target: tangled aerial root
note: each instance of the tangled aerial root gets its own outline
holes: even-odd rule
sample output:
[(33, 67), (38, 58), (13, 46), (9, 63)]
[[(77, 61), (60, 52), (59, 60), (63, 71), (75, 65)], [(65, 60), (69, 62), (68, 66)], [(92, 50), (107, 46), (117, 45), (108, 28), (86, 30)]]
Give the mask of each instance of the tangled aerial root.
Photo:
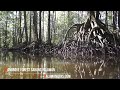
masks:
[[(89, 55), (87, 56), (94, 55), (118, 55), (118, 54), (120, 50), (120, 40), (118, 35), (117, 37), (117, 33), (112, 33), (108, 30), (107, 30), (105, 26), (103, 26), (103, 22), (102, 24), (99, 20), (97, 21), (93, 21), (89, 19), (88, 19), (86, 23), (78, 24), (73, 25), (67, 32), (63, 43), (63, 47), (61, 51), (62, 51), (63, 55), (64, 53), (68, 53), (64, 55), (70, 56), (68, 55), (71, 54), (75, 54), (75, 56), (84, 55)], [(74, 28), (75, 28), (77, 29), (73, 31)], [(71, 33), (72, 31), (72, 35)]]

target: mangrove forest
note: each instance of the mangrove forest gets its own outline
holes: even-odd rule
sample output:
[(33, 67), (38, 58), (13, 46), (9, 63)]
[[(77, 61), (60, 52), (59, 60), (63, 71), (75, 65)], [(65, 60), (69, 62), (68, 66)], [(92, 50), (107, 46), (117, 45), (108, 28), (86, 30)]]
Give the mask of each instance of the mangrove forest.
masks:
[[(0, 70), (0, 78), (3, 79), (42, 79), (56, 79), (54, 78), (61, 79), (116, 79), (120, 79), (120, 70), (119, 72), (120, 64), (120, 11), (0, 11), (0, 65), (1, 63)], [(40, 68), (48, 68), (54, 71), (45, 71), (47, 70), (40, 71)]]

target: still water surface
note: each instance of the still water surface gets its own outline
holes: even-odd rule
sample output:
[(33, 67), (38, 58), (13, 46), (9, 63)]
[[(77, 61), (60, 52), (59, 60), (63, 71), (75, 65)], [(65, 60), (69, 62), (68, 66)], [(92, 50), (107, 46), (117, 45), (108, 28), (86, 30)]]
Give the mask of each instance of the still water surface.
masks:
[[(0, 79), (119, 79), (120, 77), (120, 61), (118, 57), (107, 57), (109, 58), (101, 57), (88, 57), (90, 58), (85, 57), (81, 57), (78, 59), (72, 59), (68, 58), (66, 59), (58, 57), (44, 57), (36, 55), (30, 55), (22, 54), (15, 52), (14, 53), (10, 52), (0, 52)], [(40, 68), (44, 68), (53, 69), (53, 71), (31, 71), (30, 70), (34, 68), (34, 69), (35, 70), (35, 68), (39, 69)], [(16, 71), (8, 71), (8, 68), (14, 68), (13, 70), (17, 69), (16, 70)], [(27, 71), (27, 69), (22, 71), (22, 69), (20, 70), (20, 68), (28, 68), (31, 69)], [(17, 72), (18, 67), (19, 69)]]

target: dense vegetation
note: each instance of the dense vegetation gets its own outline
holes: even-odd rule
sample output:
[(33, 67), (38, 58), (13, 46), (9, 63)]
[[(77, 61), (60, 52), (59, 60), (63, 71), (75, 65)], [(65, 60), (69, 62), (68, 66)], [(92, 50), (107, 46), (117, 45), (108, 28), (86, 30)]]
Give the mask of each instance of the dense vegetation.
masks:
[(80, 55), (118, 55), (120, 47), (120, 37), (119, 33), (120, 29), (120, 11), (0, 11), (0, 46), (1, 50), (6, 51), (20, 51), (28, 53), (36, 53), (45, 55), (46, 54), (60, 54), (60, 55), (69, 57), (71, 55), (76, 57)]

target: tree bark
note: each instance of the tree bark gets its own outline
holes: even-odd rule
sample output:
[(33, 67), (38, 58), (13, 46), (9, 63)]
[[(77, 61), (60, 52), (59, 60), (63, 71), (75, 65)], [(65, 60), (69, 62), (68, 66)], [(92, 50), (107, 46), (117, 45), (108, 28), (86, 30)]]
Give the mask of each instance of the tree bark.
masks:
[(120, 11), (118, 11), (118, 25), (120, 31)]
[(15, 30), (14, 23), (15, 25), (15, 20), (13, 18), (13, 29), (12, 36), (13, 42), (13, 46), (15, 46)]
[(56, 11), (53, 11), (54, 17), (53, 23), (54, 21), (53, 26), (53, 31), (54, 29), (53, 33), (53, 43), (55, 43), (55, 39), (54, 38), (55, 38), (56, 28)]
[(68, 11), (68, 29), (70, 26), (70, 11)]
[(105, 21), (106, 27), (108, 30), (108, 17), (107, 19), (108, 15), (108, 12), (106, 10), (106, 14)]
[(31, 11), (30, 12), (30, 27), (29, 38), (29, 43), (31, 43), (31, 21), (32, 23)]
[(39, 42), (40, 44), (42, 40), (41, 35), (41, 12), (43, 11), (39, 11)]
[(33, 26), (34, 38), (35, 41), (38, 41), (38, 37), (37, 24), (37, 11), (33, 11), (34, 15), (33, 16)]
[(100, 13), (99, 11), (96, 11), (96, 18), (98, 21)]
[(117, 15), (116, 11), (113, 11), (113, 30), (116, 30), (117, 29), (116, 25), (117, 19)]
[(51, 40), (50, 35), (51, 37), (50, 32), (50, 11), (48, 11), (48, 44), (51, 44)]
[(42, 29), (43, 34), (42, 38), (44, 41), (44, 11), (42, 11), (43, 13), (43, 31)]
[(19, 43), (22, 43), (22, 37), (21, 33), (22, 35), (21, 28), (21, 19), (22, 13), (23, 12), (19, 11), (19, 22), (20, 20), (19, 25), (20, 25), (19, 28), (20, 32), (19, 35), (20, 33), (19, 38)]
[(27, 26), (26, 15), (26, 11), (24, 11), (24, 21), (25, 33), (26, 39), (26, 43), (28, 43), (28, 37)]
[(2, 33), (0, 29), (0, 47), (0, 49), (2, 45), (1, 44), (2, 44), (1, 42), (2, 38), (1, 40), (2, 36)]
[(16, 14), (15, 23), (15, 45), (17, 45), (17, 22), (16, 24), (17, 20), (17, 12), (16, 10)]
[(109, 33), (109, 31), (106, 27), (106, 26), (99, 18), (99, 12), (97, 10), (96, 14), (96, 18), (95, 16), (95, 12), (94, 11), (90, 11), (90, 22), (93, 17), (95, 20), (95, 21), (100, 28), (104, 30), (104, 31)]
[[(8, 20), (7, 22), (8, 18), (8, 15), (6, 18), (5, 25), (6, 23), (5, 34), (5, 39), (4, 44), (4, 48), (7, 48), (7, 30)], [(7, 11), (6, 14), (8, 14)]]
[(51, 16), (51, 42), (53, 38), (54, 28), (55, 30), (54, 25), (55, 25), (54, 20), (54, 10)]

